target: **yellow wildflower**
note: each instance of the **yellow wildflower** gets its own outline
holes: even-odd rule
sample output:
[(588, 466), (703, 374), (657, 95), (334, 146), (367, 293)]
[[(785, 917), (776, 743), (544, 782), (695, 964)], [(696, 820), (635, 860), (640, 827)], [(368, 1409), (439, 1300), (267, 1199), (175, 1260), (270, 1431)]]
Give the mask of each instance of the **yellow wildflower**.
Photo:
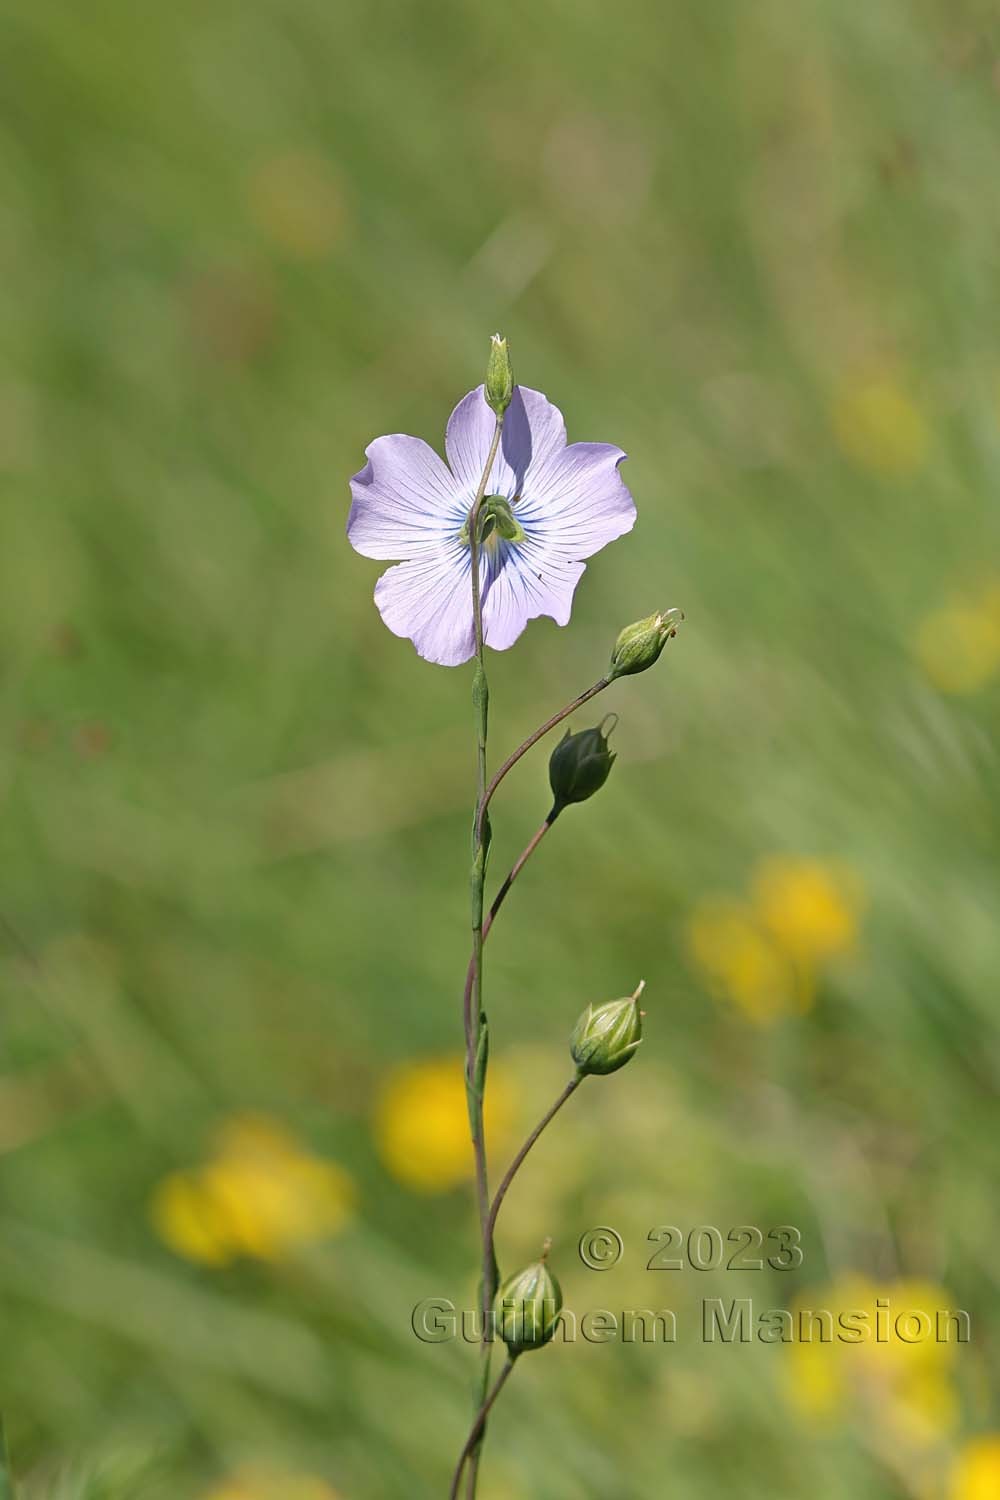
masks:
[(858, 881), (837, 865), (797, 856), (773, 855), (760, 861), (751, 880), (749, 901), (713, 897), (701, 902), (690, 916), (687, 935), (690, 953), (714, 990), (736, 1004), (756, 1024), (768, 1024), (783, 1015), (805, 1012), (814, 1001), (817, 975), (825, 964), (853, 947), (857, 935), (860, 890)]
[(992, 585), (966, 599), (956, 599), (923, 617), (918, 626), (914, 642), (915, 657), (933, 685), (943, 692), (953, 694), (968, 694), (981, 690), (1000, 670), (1000, 586)]
[(787, 1370), (788, 1379), (787, 1390), (790, 1401), (800, 1414), (818, 1424), (827, 1422), (835, 1417), (844, 1399), (844, 1382), (839, 1364), (829, 1345), (811, 1341), (791, 1344), (791, 1360)]
[(708, 899), (697, 906), (687, 926), (690, 952), (713, 988), (740, 1008), (748, 1018), (758, 1024), (767, 1024), (782, 1015), (807, 1009), (812, 999), (812, 988), (808, 976), (800, 972), (760, 924), (752, 908), (745, 903), (726, 899)]
[(199, 1167), (170, 1173), (157, 1187), (150, 1207), (154, 1226), (170, 1248), (189, 1259), (211, 1266), (225, 1265), (242, 1255), (275, 1261), (300, 1246), (334, 1235), (351, 1217), (355, 1199), (354, 1182), (342, 1168), (308, 1152), (285, 1126), (264, 1116), (242, 1115), (231, 1118), (220, 1130), (210, 1159)]
[(862, 468), (890, 478), (900, 478), (913, 474), (923, 463), (928, 443), (928, 432), (923, 414), (899, 380), (891, 374), (883, 374), (846, 386), (835, 398), (832, 410), (832, 423), (838, 443), (845, 455)]
[(226, 1222), (213, 1198), (203, 1190), (198, 1171), (181, 1170), (170, 1173), (161, 1180), (154, 1191), (150, 1207), (152, 1223), (160, 1237), (171, 1250), (187, 1259), (209, 1266), (224, 1266), (235, 1257)]
[(752, 881), (753, 903), (762, 925), (786, 953), (800, 962), (824, 962), (852, 948), (857, 935), (858, 884), (844, 871), (818, 860), (773, 854), (759, 862)]
[(995, 1500), (1000, 1494), (1000, 1433), (994, 1433), (976, 1439), (967, 1444), (959, 1456), (954, 1466), (948, 1500)]
[[(447, 1191), (468, 1179), (473, 1169), (463, 1059), (456, 1054), (404, 1064), (388, 1077), (376, 1104), (374, 1131), (377, 1149), (388, 1170), (407, 1187), (415, 1191), (430, 1193)], [(510, 1127), (512, 1112), (512, 1091), (502, 1069), (495, 1064), (491, 1068), (485, 1103), (487, 1133), (504, 1134)]]
[[(804, 1419), (825, 1423), (852, 1414), (862, 1417), (875, 1406), (883, 1413), (888, 1430), (897, 1441), (916, 1448), (935, 1443), (955, 1425), (958, 1402), (950, 1375), (957, 1345), (955, 1331), (941, 1337), (937, 1318), (951, 1307), (946, 1290), (931, 1283), (907, 1279), (881, 1285), (857, 1275), (847, 1275), (823, 1289), (814, 1289), (800, 1298), (796, 1309), (827, 1309), (833, 1315), (834, 1337), (821, 1340), (818, 1319), (811, 1337), (796, 1336), (790, 1345), (787, 1390), (790, 1402)], [(867, 1333), (861, 1341), (852, 1341), (862, 1312)]]

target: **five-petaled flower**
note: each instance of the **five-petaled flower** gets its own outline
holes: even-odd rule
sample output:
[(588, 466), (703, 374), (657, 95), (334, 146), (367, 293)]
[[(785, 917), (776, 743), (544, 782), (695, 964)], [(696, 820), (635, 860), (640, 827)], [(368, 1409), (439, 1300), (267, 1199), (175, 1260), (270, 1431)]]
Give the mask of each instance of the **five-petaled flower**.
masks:
[[(562, 414), (540, 392), (518, 385), (505, 418), (501, 443), (486, 484), (480, 565), (484, 641), (496, 650), (508, 649), (531, 619), (546, 614), (562, 626), (569, 622), (574, 590), (584, 570), (584, 560), (632, 528), (637, 512), (618, 471), (626, 453), (611, 444), (585, 442), (568, 444)], [(351, 481), (352, 504), (346, 533), (360, 554), (379, 560), (402, 559), (379, 578), (374, 599), (388, 629), (412, 641), (421, 657), (442, 665), (459, 665), (474, 655), (474, 641), (468, 521), (490, 449), (495, 419), (480, 386), (462, 399), (448, 421), (445, 442), (448, 465), (422, 439), (398, 434), (379, 437), (366, 448), (367, 464)]]

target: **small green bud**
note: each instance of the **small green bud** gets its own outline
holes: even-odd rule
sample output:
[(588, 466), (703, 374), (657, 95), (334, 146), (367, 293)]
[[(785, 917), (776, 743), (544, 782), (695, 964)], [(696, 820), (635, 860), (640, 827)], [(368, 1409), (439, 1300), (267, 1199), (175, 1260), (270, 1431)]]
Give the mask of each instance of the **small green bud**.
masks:
[(555, 1331), (562, 1304), (561, 1287), (546, 1265), (550, 1241), (546, 1241), (541, 1259), (508, 1278), (498, 1292), (495, 1311), (498, 1331), (512, 1359), (524, 1352), (540, 1348), (550, 1341)]
[(512, 369), (507, 340), (495, 333), (492, 337), (488, 361), (485, 385), (485, 399), (497, 416), (503, 416), (511, 402), (514, 387)]
[(620, 633), (613, 649), (608, 677), (612, 680), (621, 676), (635, 674), (646, 670), (657, 661), (667, 641), (675, 635), (678, 627), (684, 618), (683, 612), (675, 607), (655, 614), (628, 626)]
[[(514, 515), (510, 501), (500, 495), (486, 495), (482, 500), (479, 511), (478, 538), (480, 544), (486, 543), (494, 534), (508, 541), (519, 542), (525, 540), (525, 532)], [(469, 521), (467, 517), (459, 534), (459, 541), (466, 545), (469, 543)]]
[[(610, 714), (596, 727), (574, 733), (567, 732), (551, 754), (549, 765), (549, 780), (554, 799), (553, 809), (549, 816), (549, 822), (568, 804), (585, 801), (605, 784), (616, 756), (608, 750), (608, 742), (617, 722), (617, 715)], [(613, 722), (607, 731), (604, 727), (610, 718)]]
[(643, 980), (632, 996), (606, 1003), (597, 1007), (589, 1006), (579, 1019), (571, 1036), (571, 1053), (580, 1075), (596, 1074), (605, 1075), (616, 1071), (627, 1063), (641, 1042), (643, 1013), (639, 1009), (638, 1002), (644, 988)]

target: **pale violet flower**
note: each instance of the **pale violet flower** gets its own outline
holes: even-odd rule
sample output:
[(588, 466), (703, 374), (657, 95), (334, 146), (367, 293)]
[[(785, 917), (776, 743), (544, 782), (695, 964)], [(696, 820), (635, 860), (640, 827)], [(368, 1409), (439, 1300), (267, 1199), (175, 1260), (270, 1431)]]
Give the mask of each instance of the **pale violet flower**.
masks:
[[(481, 386), (463, 398), (448, 421), (445, 440), (448, 465), (422, 439), (398, 434), (379, 437), (366, 448), (367, 464), (351, 481), (352, 503), (346, 532), (352, 545), (362, 555), (379, 560), (401, 560), (378, 579), (374, 599), (388, 629), (412, 641), (421, 657), (442, 665), (459, 665), (474, 655), (468, 519), (491, 444), (495, 421)], [(506, 524), (494, 526), (480, 548), (484, 642), (504, 651), (517, 640), (529, 620), (545, 614), (562, 626), (569, 622), (574, 590), (585, 569), (584, 560), (632, 528), (637, 511), (618, 471), (626, 453), (611, 444), (568, 443), (562, 414), (540, 392), (518, 385), (507, 410), (500, 447), (485, 492), (509, 503)]]

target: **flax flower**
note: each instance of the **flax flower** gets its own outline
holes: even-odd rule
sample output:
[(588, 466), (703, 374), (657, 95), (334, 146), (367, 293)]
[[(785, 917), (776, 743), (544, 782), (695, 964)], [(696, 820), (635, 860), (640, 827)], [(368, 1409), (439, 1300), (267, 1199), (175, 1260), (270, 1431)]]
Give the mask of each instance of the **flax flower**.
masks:
[[(632, 528), (637, 512), (618, 471), (626, 453), (611, 444), (585, 442), (568, 444), (562, 414), (539, 391), (517, 386), (505, 418), (501, 445), (488, 478), (482, 515), (481, 582), (484, 640), (492, 649), (505, 650), (517, 640), (528, 621), (544, 614), (563, 626), (569, 621), (574, 591), (589, 557)], [(464, 397), (449, 418), (445, 439), (447, 465), (422, 439), (398, 434), (376, 438), (366, 450), (367, 464), (351, 481), (352, 503), (346, 534), (360, 554), (379, 560), (400, 560), (377, 581), (375, 603), (392, 633), (411, 640), (422, 658), (446, 666), (466, 662), (474, 653), (468, 520), (489, 451), (495, 420), (481, 386)]]

